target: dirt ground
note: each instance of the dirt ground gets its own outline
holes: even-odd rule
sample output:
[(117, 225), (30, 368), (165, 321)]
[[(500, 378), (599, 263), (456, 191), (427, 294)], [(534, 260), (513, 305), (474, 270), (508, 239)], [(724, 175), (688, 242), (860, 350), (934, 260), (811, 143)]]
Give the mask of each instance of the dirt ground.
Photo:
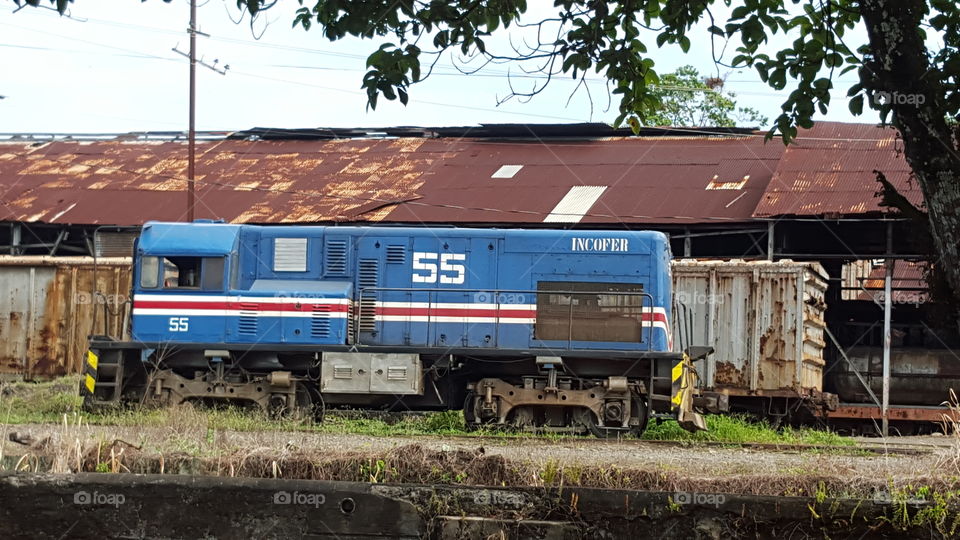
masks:
[(535, 469), (568, 466), (630, 469), (667, 472), (688, 477), (827, 475), (839, 478), (885, 478), (898, 481), (916, 477), (943, 475), (956, 451), (953, 437), (901, 437), (886, 439), (860, 438), (856, 447), (820, 448), (683, 444), (631, 440), (619, 441), (572, 438), (558, 440), (533, 438), (410, 436), (383, 437), (351, 434), (322, 434), (303, 432), (213, 432), (201, 427), (181, 426), (177, 428), (97, 426), (16, 425), (0, 428), (2, 455), (15, 456), (57, 446), (88, 448), (107, 445), (117, 441), (144, 454), (182, 454), (200, 458), (237, 454), (334, 456), (343, 454), (381, 456), (414, 444), (430, 453), (468, 452), (474, 455), (500, 456), (506, 461), (530, 465)]

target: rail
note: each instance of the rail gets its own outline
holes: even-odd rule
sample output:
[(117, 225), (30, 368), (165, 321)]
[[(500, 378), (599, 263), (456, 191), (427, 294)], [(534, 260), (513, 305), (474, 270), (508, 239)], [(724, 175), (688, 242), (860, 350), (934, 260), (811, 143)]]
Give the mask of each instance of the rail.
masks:
[[(460, 340), (467, 344), (470, 338), (469, 330), (476, 325), (492, 324), (494, 328), (488, 347), (500, 347), (503, 312), (519, 311), (510, 307), (521, 305), (533, 313), (534, 339), (542, 347), (557, 350), (556, 342), (566, 342), (566, 350), (572, 350), (574, 341), (632, 343), (645, 344), (647, 352), (652, 350), (652, 339), (644, 340), (643, 330), (654, 328), (655, 306), (653, 297), (649, 293), (636, 291), (535, 290), (515, 289), (462, 289), (365, 287), (359, 290), (358, 300), (351, 314), (354, 345), (362, 345), (362, 334), (378, 332), (383, 321), (376, 316), (389, 295), (389, 302), (404, 304), (410, 307), (407, 322), (426, 322), (425, 343), (432, 343), (437, 338), (435, 324), (459, 324), (441, 318), (440, 310), (458, 309), (464, 312)], [(582, 297), (597, 299), (595, 314), (607, 314), (609, 319), (635, 319), (639, 329), (639, 340), (610, 339), (606, 340), (576, 339), (575, 324), (577, 313), (574, 300)], [(566, 335), (557, 339), (547, 339), (538, 335), (537, 328), (547, 322), (556, 323), (556, 319), (537, 317), (539, 295), (558, 295), (567, 297), (566, 306)], [(639, 298), (639, 304), (614, 302), (611, 306), (600, 306), (600, 296), (630, 299)], [(470, 322), (469, 313), (478, 309), (491, 312), (480, 317), (492, 321)], [(426, 321), (414, 321), (413, 309), (425, 310)], [(555, 315), (558, 304), (548, 304)]]

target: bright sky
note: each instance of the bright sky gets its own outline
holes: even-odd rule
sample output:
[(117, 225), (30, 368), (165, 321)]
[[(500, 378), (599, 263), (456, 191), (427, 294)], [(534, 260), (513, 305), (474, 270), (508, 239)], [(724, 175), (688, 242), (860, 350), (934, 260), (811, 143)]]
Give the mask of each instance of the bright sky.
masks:
[[(238, 130), (257, 126), (282, 128), (471, 125), (483, 123), (554, 123), (588, 121), (612, 122), (616, 115), (616, 102), (610, 103), (604, 82), (594, 75), (589, 94), (581, 89), (571, 97), (575, 84), (566, 78), (554, 79), (546, 90), (525, 104), (516, 98), (498, 106), (498, 99), (510, 93), (508, 73), (522, 76), (511, 81), (520, 88), (536, 82), (514, 66), (493, 65), (472, 76), (458, 73), (450, 56), (444, 57), (433, 77), (413, 87), (409, 106), (382, 100), (376, 111), (366, 111), (366, 95), (360, 88), (366, 57), (380, 42), (352, 40), (330, 43), (316, 27), (308, 32), (291, 26), (297, 2), (281, 2), (251, 27), (247, 16), (239, 25), (230, 21), (240, 19), (235, 0), (200, 0), (199, 28), (210, 36), (198, 38), (199, 55), (206, 63), (231, 66), (225, 76), (198, 66), (197, 128), (201, 130)], [(25, 8), (16, 13), (12, 0), (0, 0), (0, 96), (0, 132), (100, 133), (138, 131), (185, 131), (188, 111), (188, 60), (171, 50), (188, 51), (189, 1), (76, 0), (67, 19), (48, 9)], [(783, 96), (763, 84), (752, 70), (730, 72), (722, 67), (719, 75), (727, 77), (727, 89), (737, 93), (741, 105), (752, 106), (772, 120), (778, 115)], [(673, 47), (657, 51), (653, 36), (647, 39), (658, 70), (663, 74), (687, 63), (696, 66), (704, 74), (716, 74), (706, 30), (699, 30), (688, 55)], [(858, 118), (849, 114), (844, 90), (855, 74), (847, 73), (834, 92), (828, 120), (874, 122), (878, 115), (870, 111)], [(552, 13), (548, 2), (537, 3), (533, 16)], [(852, 33), (848, 45), (863, 41), (862, 33)]]

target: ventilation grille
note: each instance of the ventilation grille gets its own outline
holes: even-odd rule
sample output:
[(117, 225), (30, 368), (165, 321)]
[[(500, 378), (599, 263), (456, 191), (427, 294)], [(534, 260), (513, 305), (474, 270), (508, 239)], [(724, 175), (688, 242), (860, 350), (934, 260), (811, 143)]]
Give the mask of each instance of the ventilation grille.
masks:
[(390, 264), (405, 264), (406, 246), (400, 245), (388, 245), (386, 251), (386, 262)]
[(347, 268), (347, 244), (345, 240), (327, 240), (325, 248), (326, 275), (345, 275)]
[(352, 314), (348, 317), (347, 324), (347, 344), (351, 345), (355, 343), (355, 318)]
[(314, 305), (311, 317), (311, 336), (315, 338), (325, 338), (330, 336), (330, 320), (329, 316), (332, 308), (328, 305)]
[(388, 368), (387, 376), (387, 380), (392, 381), (403, 381), (407, 379), (407, 367), (400, 367), (394, 366)]
[(362, 259), (359, 261), (358, 282), (358, 287), (361, 292), (359, 320), (359, 330), (362, 332), (372, 332), (376, 330), (375, 317), (375, 306), (377, 298), (377, 291), (368, 290), (378, 286), (378, 277), (379, 271), (377, 259)]
[(134, 242), (139, 236), (139, 232), (118, 232), (96, 231), (94, 235), (94, 244), (95, 252), (98, 257), (130, 257), (133, 253)]
[(256, 335), (257, 333), (258, 320), (257, 315), (258, 304), (252, 303), (240, 303), (240, 312), (238, 326), (238, 333), (242, 335)]
[(307, 272), (307, 238), (276, 238), (274, 241), (274, 271), (281, 272)]

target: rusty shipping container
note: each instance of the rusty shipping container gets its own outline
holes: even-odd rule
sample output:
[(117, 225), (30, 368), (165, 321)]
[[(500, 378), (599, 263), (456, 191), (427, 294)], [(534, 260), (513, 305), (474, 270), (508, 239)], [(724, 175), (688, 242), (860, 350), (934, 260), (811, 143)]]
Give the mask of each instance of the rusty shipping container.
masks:
[(109, 334), (123, 338), (129, 315), (130, 258), (100, 258), (96, 260), (86, 257), (0, 256), (0, 370), (0, 378), (42, 379), (80, 372), (88, 336), (92, 334)]
[[(932, 349), (913, 347), (894, 347), (891, 352), (891, 362), (890, 404), (904, 406), (938, 406), (950, 400), (950, 391), (960, 392), (960, 361), (955, 350), (947, 349)], [(848, 349), (847, 356), (857, 371), (852, 370), (846, 362), (839, 361), (829, 376), (842, 402), (873, 403), (855, 371), (859, 372), (876, 396), (882, 395), (882, 366), (883, 348), (859, 346)]]
[(815, 263), (800, 263), (789, 260), (770, 262), (676, 260), (672, 266), (675, 300), (674, 325), (674, 342), (677, 349), (686, 344), (714, 346), (716, 352), (698, 367), (704, 389), (736, 396), (768, 396), (773, 397), (816, 396), (822, 392), (823, 370), (825, 292), (828, 278), (822, 267)]

